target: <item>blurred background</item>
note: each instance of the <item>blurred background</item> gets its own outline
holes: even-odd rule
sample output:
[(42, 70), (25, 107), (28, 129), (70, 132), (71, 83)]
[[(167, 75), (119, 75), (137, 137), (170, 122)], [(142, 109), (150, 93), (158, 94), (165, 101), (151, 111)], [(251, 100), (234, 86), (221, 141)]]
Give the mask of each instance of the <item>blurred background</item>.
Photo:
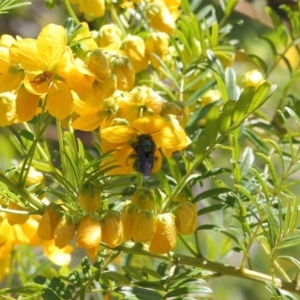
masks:
[[(257, 37), (266, 34), (272, 34), (272, 27), (268, 16), (263, 9), (267, 5), (271, 5), (274, 10), (278, 11), (278, 7), (283, 3), (294, 4), (296, 1), (266, 1), (259, 0), (255, 1), (240, 1), (236, 8), (235, 12), (231, 17), (236, 24), (233, 29), (229, 37), (237, 40), (239, 49), (245, 49), (245, 53), (258, 54), (267, 64), (271, 59), (270, 50), (268, 45)], [(24, 38), (27, 37), (35, 38), (43, 27), (47, 24), (52, 23), (63, 25), (68, 15), (64, 5), (61, 1), (57, 1), (56, 6), (52, 9), (47, 9), (43, 0), (32, 0), (32, 5), (25, 6), (11, 11), (7, 14), (0, 15), (0, 35), (5, 34), (18, 35)], [(270, 299), (270, 295), (263, 284), (231, 277), (221, 277), (217, 278), (207, 279), (208, 286), (212, 288), (214, 292), (213, 296), (204, 299), (227, 300), (259, 300)], [(226, 254), (226, 247), (231, 247), (229, 241), (220, 234), (206, 231), (201, 231), (199, 240), (203, 240), (206, 242), (201, 246), (206, 257), (221, 262), (225, 262), (234, 266), (238, 266), (240, 262), (241, 256), (236, 252), (231, 251), (229, 256), (221, 257), (219, 249), (223, 247)], [(0, 128), (0, 156), (1, 170), (11, 167), (12, 161), (16, 155), (12, 146), (1, 133)], [(251, 255), (253, 258), (253, 268), (258, 271), (269, 273), (269, 260), (259, 246), (252, 248)], [(240, 52), (237, 56), (233, 67), (238, 75), (250, 70), (254, 67)], [(200, 220), (201, 224), (210, 223), (219, 223), (223, 215), (209, 214)], [(196, 8), (210, 3), (216, 7), (220, 11), (219, 1), (209, 1), (211, 0), (199, 1), (191, 1)], [(273, 74), (271, 79), (275, 82), (280, 82), (287, 70), (283, 67)], [(152, 266), (152, 261), (148, 258), (142, 258), (136, 257), (136, 264), (141, 266), (146, 265)], [(22, 268), (26, 268), (37, 260), (37, 256), (28, 254), (28, 261), (22, 263)], [(293, 248), (283, 253), (300, 258), (298, 250)], [(43, 273), (51, 273), (53, 266), (47, 265), (43, 270), (34, 269)], [(229, 165), (229, 157), (222, 157), (220, 165), (225, 167)], [(75, 258), (71, 264), (75, 266), (81, 257), (82, 253), (75, 252)], [(54, 149), (56, 146), (55, 136), (49, 135), (50, 143), (52, 142)], [(287, 271), (291, 267), (288, 263), (282, 264)], [(290, 56), (291, 61), (298, 59), (297, 57)], [(118, 268), (118, 266), (111, 266), (111, 268)], [(284, 13), (280, 16), (285, 19)], [(78, 17), (83, 21), (83, 16)], [(97, 299), (94, 294), (92, 299)], [(179, 248), (185, 249), (179, 244)], [(216, 252), (210, 251), (216, 248)], [(30, 250), (23, 249), (25, 252)], [(244, 22), (240, 22), (241, 18)]]

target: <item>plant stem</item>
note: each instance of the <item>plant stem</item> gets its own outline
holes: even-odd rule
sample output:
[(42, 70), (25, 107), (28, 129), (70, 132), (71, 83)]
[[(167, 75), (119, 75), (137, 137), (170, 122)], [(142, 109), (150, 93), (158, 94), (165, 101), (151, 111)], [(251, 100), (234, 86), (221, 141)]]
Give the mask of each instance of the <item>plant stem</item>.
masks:
[(63, 4), (64, 3), (67, 10), (69, 14), (74, 20), (77, 25), (81, 23), (80, 22), (73, 10), (68, 0), (63, 0)]
[[(294, 293), (300, 296), (300, 291), (296, 282), (290, 282), (284, 281), (278, 278), (274, 278), (274, 282), (272, 276), (251, 270), (247, 269), (242, 270), (238, 267), (231, 266), (199, 257), (193, 257), (182, 255), (177, 254), (173, 254), (171, 257), (173, 263), (185, 265), (202, 268), (216, 273), (220, 276), (229, 276), (236, 277), (253, 281), (259, 282), (264, 284), (265, 282), (275, 283), (277, 287)], [(170, 258), (166, 255), (161, 255), (153, 254), (142, 248), (134, 246), (135, 247), (127, 246), (126, 244), (118, 247), (118, 249), (126, 253), (134, 254), (143, 255), (150, 257), (158, 258), (163, 260), (170, 261)]]

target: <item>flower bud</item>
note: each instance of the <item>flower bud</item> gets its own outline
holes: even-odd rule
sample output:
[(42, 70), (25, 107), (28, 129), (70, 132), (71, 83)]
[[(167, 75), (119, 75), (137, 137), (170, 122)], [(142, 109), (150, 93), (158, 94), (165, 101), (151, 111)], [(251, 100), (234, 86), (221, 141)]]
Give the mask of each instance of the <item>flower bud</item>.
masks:
[(107, 244), (109, 247), (113, 248), (117, 246), (122, 242), (123, 238), (123, 225), (121, 220), (121, 216), (119, 212), (111, 210), (106, 214), (102, 220), (101, 229), (102, 227), (102, 238), (103, 242)]
[[(12, 226), (16, 224), (23, 224), (28, 220), (29, 216), (29, 214), (22, 214), (6, 212), (6, 218), (9, 224)], [(26, 208), (23, 207), (14, 202), (10, 201), (8, 205), (8, 209), (19, 211), (26, 211)]]
[(37, 171), (36, 170), (35, 168), (31, 166), (29, 170), (29, 172), (26, 178), (25, 185), (26, 187), (31, 186), (35, 184), (42, 183), (44, 180), (44, 176), (41, 172)]
[(112, 50), (108, 51), (104, 51), (107, 56), (109, 61), (110, 67), (114, 75), (116, 76), (117, 80), (117, 84), (116, 88), (119, 90), (123, 91), (127, 91), (133, 88), (135, 81), (135, 72), (128, 58), (123, 51), (119, 50), (120, 51), (115, 51)]
[(111, 70), (110, 70), (108, 61), (106, 57), (103, 52), (99, 49), (95, 49), (88, 54), (86, 60), (86, 64), (88, 65), (89, 69), (93, 71), (98, 81), (103, 82), (107, 80), (111, 74)]
[(148, 211), (143, 211), (138, 213), (137, 213), (132, 231), (132, 236), (135, 242), (145, 243), (150, 241), (152, 236), (154, 223), (154, 218), (153, 213), (152, 213)]
[(146, 52), (149, 56), (152, 66), (156, 68), (159, 68), (161, 64), (160, 63), (157, 59), (152, 53), (158, 56), (162, 61), (166, 61), (168, 53), (169, 41), (169, 37), (166, 33), (162, 32), (152, 32), (148, 34), (148, 35), (145, 42)]
[(154, 207), (154, 197), (152, 192), (146, 188), (145, 188), (142, 187), (138, 188), (132, 196), (131, 201), (132, 204), (136, 204), (139, 209), (144, 210), (152, 211), (152, 210)]
[(154, 225), (154, 229), (152, 238), (150, 243), (149, 250), (152, 253), (159, 254), (163, 254), (168, 252), (175, 248), (176, 244), (177, 237), (177, 233), (175, 221), (175, 216), (171, 213), (166, 213), (164, 214), (159, 214), (156, 219)]
[(176, 26), (173, 18), (170, 12), (164, 2), (165, 1), (151, 1), (146, 7), (146, 16), (151, 27), (152, 27), (157, 30), (168, 33), (168, 34), (172, 34)]
[(98, 247), (102, 239), (102, 234), (101, 227), (99, 221), (95, 221), (88, 215), (84, 217), (83, 217), (80, 222), (77, 230), (76, 245), (78, 247), (89, 249)]
[(245, 88), (249, 86), (253, 86), (256, 88), (258, 88), (265, 80), (261, 73), (257, 70), (254, 70), (244, 73), (241, 80), (243, 88)]
[(61, 218), (57, 226), (54, 231), (54, 236), (55, 246), (59, 248), (63, 248), (68, 245), (71, 241), (75, 234), (76, 227), (74, 222), (73, 222), (65, 216)]
[(60, 210), (61, 210), (59, 205), (54, 204), (50, 204), (45, 211), (40, 220), (37, 231), (38, 237), (42, 240), (50, 240), (54, 238), (54, 231), (58, 224), (61, 217)]
[(96, 41), (101, 48), (109, 46), (112, 44), (114, 44), (118, 46), (120, 45), (122, 36), (122, 32), (120, 28), (115, 24), (106, 24), (108, 25), (104, 25), (100, 28), (98, 37), (97, 37)]
[(16, 95), (12, 93), (7, 92), (5, 93), (1, 93), (0, 96), (0, 126), (8, 126), (12, 124), (13, 124), (17, 117), (16, 114), (16, 103), (15, 101)]
[(187, 124), (189, 120), (189, 109), (186, 103), (182, 101), (175, 101), (171, 102), (165, 102), (163, 106), (162, 112), (161, 114), (163, 117), (169, 114), (175, 115), (176, 118), (181, 126), (184, 128)]
[(123, 231), (123, 239), (126, 241), (130, 240), (132, 238), (133, 232), (132, 234), (134, 224), (137, 214), (137, 212), (138, 210), (136, 205), (132, 204), (129, 203), (123, 207), (122, 215)]
[(189, 201), (183, 201), (179, 203), (174, 211), (174, 212), (176, 219), (176, 225), (178, 233), (181, 234), (185, 235), (193, 233), (196, 229), (197, 225), (197, 209), (195, 204)]
[(81, 193), (80, 191), (79, 196), (80, 204), (83, 209), (84, 210), (88, 212), (93, 212), (97, 211), (100, 207), (101, 201), (101, 190), (96, 186), (92, 184), (90, 184), (87, 186), (82, 188)]
[(85, 14), (93, 17), (96, 18), (103, 16), (105, 12), (105, 1), (103, 0), (93, 0), (89, 1), (83, 0), (85, 1), (79, 1), (79, 11), (84, 13)]
[(148, 58), (146, 54), (145, 48), (145, 44), (143, 39), (137, 36), (132, 35), (128, 35), (123, 41), (122, 43), (121, 50), (123, 50), (126, 54), (130, 61), (136, 73), (137, 73), (148, 68)]
[(92, 260), (96, 260), (98, 255), (98, 253), (100, 249), (100, 245), (97, 246), (92, 248), (85, 248), (85, 250), (87, 254), (88, 257)]
[(222, 96), (221, 97), (221, 93), (217, 90), (208, 90), (203, 96), (202, 94), (201, 101), (201, 107), (204, 107), (209, 104), (216, 101), (220, 100)]

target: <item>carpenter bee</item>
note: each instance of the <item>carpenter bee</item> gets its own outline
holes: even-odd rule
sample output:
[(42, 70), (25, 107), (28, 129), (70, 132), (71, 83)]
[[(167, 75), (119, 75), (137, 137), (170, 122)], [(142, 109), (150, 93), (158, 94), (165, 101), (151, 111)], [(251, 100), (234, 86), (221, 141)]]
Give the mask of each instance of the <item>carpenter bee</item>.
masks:
[(156, 159), (154, 155), (156, 148), (156, 146), (151, 136), (146, 134), (142, 134), (137, 137), (137, 141), (133, 142), (131, 145), (135, 153), (131, 155), (131, 158), (135, 158), (135, 160), (133, 166), (134, 170), (135, 170), (143, 174), (146, 179), (150, 176)]

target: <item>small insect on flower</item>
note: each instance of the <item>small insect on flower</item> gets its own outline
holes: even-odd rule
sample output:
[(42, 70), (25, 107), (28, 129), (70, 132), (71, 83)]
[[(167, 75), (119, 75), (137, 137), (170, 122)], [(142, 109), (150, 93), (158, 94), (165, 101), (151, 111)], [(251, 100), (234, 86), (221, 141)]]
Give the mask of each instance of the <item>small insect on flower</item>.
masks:
[(156, 146), (151, 136), (147, 134), (142, 134), (137, 137), (137, 141), (133, 142), (131, 145), (135, 152), (135, 153), (130, 156), (131, 158), (135, 158), (135, 160), (133, 166), (134, 170), (135, 170), (143, 174), (145, 178), (148, 178), (151, 174), (156, 158), (154, 155), (156, 148)]

